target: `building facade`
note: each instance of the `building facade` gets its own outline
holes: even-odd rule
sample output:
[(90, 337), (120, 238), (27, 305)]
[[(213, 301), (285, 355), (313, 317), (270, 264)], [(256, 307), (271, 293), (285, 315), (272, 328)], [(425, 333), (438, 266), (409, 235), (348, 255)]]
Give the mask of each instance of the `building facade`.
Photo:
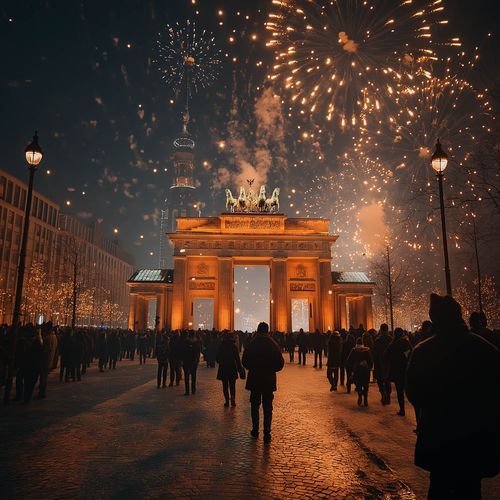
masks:
[(372, 297), (374, 284), (362, 273), (333, 273), (331, 248), (338, 237), (329, 233), (328, 219), (289, 218), (282, 214), (224, 213), (217, 217), (189, 218), (177, 218), (177, 231), (167, 235), (174, 245), (174, 267), (170, 270), (138, 270), (128, 281), (131, 296), (128, 328), (139, 330), (147, 328), (148, 305), (151, 300), (156, 300), (157, 327), (175, 330), (197, 328), (194, 315), (197, 301), (209, 302), (213, 315), (213, 327), (219, 330), (233, 330), (235, 309), (234, 300), (234, 271), (236, 266), (267, 266), (270, 270), (270, 325), (272, 330), (289, 332), (295, 329), (292, 318), (294, 304), (300, 303), (305, 311), (309, 331), (325, 331), (362, 325), (366, 328), (373, 328)]
[[(34, 262), (43, 264), (45, 274), (50, 283), (57, 287), (71, 279), (74, 274), (73, 256), (77, 249), (77, 277), (79, 289), (96, 285), (101, 290), (110, 290), (102, 293), (98, 300), (104, 300), (104, 295), (119, 305), (125, 316), (128, 311), (128, 292), (125, 283), (133, 270), (133, 261), (121, 249), (117, 241), (108, 240), (102, 237), (101, 225), (86, 226), (70, 215), (60, 213), (59, 205), (35, 190), (33, 197), (26, 260), (25, 288), (30, 276), (30, 271)], [(0, 169), (0, 323), (9, 323), (12, 318), (20, 248), (24, 219), (27, 190), (28, 185), (6, 172)]]

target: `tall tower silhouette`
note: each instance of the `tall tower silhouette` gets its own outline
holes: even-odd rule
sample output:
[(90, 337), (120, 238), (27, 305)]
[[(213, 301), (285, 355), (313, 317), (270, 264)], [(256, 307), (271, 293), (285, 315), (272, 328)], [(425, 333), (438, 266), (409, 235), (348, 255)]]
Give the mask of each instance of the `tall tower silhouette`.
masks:
[(174, 176), (166, 199), (161, 214), (161, 225), (159, 263), (160, 268), (165, 269), (173, 267), (173, 259), (172, 250), (165, 233), (176, 231), (176, 217), (193, 217), (199, 215), (199, 207), (196, 201), (196, 185), (194, 177), (194, 173), (195, 165), (194, 160), (195, 142), (188, 130), (189, 118), (189, 112), (187, 106), (183, 116), (183, 124), (181, 133), (177, 135), (173, 142), (173, 164)]

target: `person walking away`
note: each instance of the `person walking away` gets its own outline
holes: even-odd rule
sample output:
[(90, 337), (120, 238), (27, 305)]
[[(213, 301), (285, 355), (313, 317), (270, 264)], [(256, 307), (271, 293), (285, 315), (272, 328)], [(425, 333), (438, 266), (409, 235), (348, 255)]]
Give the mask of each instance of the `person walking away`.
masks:
[(121, 349), (120, 339), (116, 331), (112, 331), (108, 338), (109, 362), (109, 369), (116, 369), (116, 365)]
[(166, 386), (167, 373), (169, 360), (170, 350), (170, 344), (168, 335), (164, 333), (159, 338), (159, 342), (156, 347), (156, 356), (158, 365), (157, 376), (157, 388), (160, 388), (160, 383), (164, 389)]
[(407, 395), (410, 402), (420, 410), (415, 451), (415, 465), (430, 472), (429, 499), (462, 499), (473, 500), (481, 498), (481, 479), (498, 475), (499, 467), (500, 417), (500, 400), (497, 393), (500, 382), (500, 352), (494, 346), (475, 334), (469, 332), (463, 319), (460, 305), (451, 297), (432, 294), (430, 298), (430, 308), (429, 315), (433, 324), (433, 337), (417, 345), (410, 358), (407, 374)]
[(291, 332), (286, 335), (286, 347), (289, 354), (289, 359), (290, 363), (294, 363), (294, 356), (296, 343), (295, 336), (293, 332)]
[(324, 346), (324, 335), (317, 329), (316, 329), (312, 339), (314, 351), (314, 368), (317, 368), (319, 363), (319, 368), (322, 369), (322, 361)]
[(327, 377), (330, 383), (330, 391), (337, 391), (337, 389), (339, 378), (339, 371), (342, 361), (343, 341), (338, 331), (334, 331), (331, 335), (327, 345), (328, 346), (327, 353)]
[(236, 399), (236, 380), (239, 374), (241, 378), (245, 377), (244, 369), (240, 361), (239, 351), (234, 338), (234, 334), (227, 333), (223, 335), (223, 339), (219, 346), (216, 356), (216, 361), (219, 366), (218, 368), (217, 379), (222, 381), (223, 393), (225, 401), (224, 406), (228, 408), (230, 400), (232, 408), (236, 406), (235, 397)]
[(399, 408), (397, 415), (401, 416), (405, 416), (405, 397), (406, 373), (408, 361), (412, 348), (410, 341), (404, 331), (400, 328), (394, 329), (394, 339), (385, 352), (385, 359), (388, 369), (388, 380), (395, 383)]
[(60, 366), (59, 381), (62, 382), (64, 377), (65, 382), (69, 381), (72, 360), (71, 359), (72, 353), (71, 338), (71, 334), (69, 330), (65, 330), (62, 335), (61, 340), (59, 343), (60, 361)]
[(351, 392), (351, 380), (352, 367), (349, 365), (347, 365), (347, 360), (352, 350), (355, 346), (355, 340), (354, 336), (350, 333), (343, 329), (341, 332), (341, 337), (343, 340), (343, 344), (341, 364), (340, 371), (340, 385), (343, 386), (345, 381), (346, 386), (346, 390), (348, 394)]
[(385, 354), (388, 347), (392, 342), (392, 337), (390, 334), (388, 325), (384, 323), (385, 324), (381, 324), (379, 334), (373, 345), (374, 374), (381, 396), (381, 401), (382, 405), (389, 405), (391, 401), (391, 384), (388, 378), (388, 372)]
[(42, 399), (46, 398), (46, 392), (48, 379), (48, 375), (52, 368), (55, 356), (57, 358), (57, 338), (53, 330), (52, 322), (43, 324), (41, 329), (42, 333), (42, 342), (43, 348), (40, 366), (40, 376), (37, 399)]
[(368, 405), (368, 394), (370, 378), (370, 372), (373, 365), (373, 360), (371, 352), (368, 347), (363, 345), (361, 336), (356, 341), (356, 345), (350, 354), (347, 363), (352, 366), (352, 376), (358, 395), (358, 406), (364, 405), (366, 408)]
[(169, 387), (172, 387), (175, 379), (176, 386), (179, 386), (181, 378), (181, 372), (182, 342), (180, 337), (177, 332), (172, 332), (170, 338), (170, 352), (169, 356), (170, 376), (170, 380)]
[(309, 339), (307, 333), (301, 328), (297, 338), (298, 350), (299, 357), (298, 364), (306, 365), (306, 356), (308, 351), (309, 345)]
[(196, 394), (196, 377), (198, 364), (200, 359), (201, 349), (201, 343), (197, 338), (194, 331), (190, 330), (188, 336), (183, 336), (182, 349), (182, 360), (185, 383), (185, 395), (190, 395), (190, 382), (191, 384), (191, 394)]
[(256, 334), (254, 338), (249, 344), (243, 355), (242, 362), (243, 366), (249, 371), (246, 385), (246, 389), (250, 391), (251, 414), (252, 420), (252, 428), (251, 433), (252, 437), (257, 438), (259, 434), (259, 411), (262, 403), (264, 416), (264, 442), (268, 444), (271, 440), (271, 430), (274, 393), (277, 389), (276, 384), (276, 373), (282, 370), (284, 364), (284, 360), (279, 347), (268, 335), (269, 327), (267, 323), (261, 322), (258, 326)]
[(106, 334), (102, 329), (99, 333), (97, 341), (97, 350), (98, 362), (99, 372), (103, 372), (105, 367), (107, 366), (108, 352), (108, 348)]
[(491, 330), (487, 327), (487, 320), (486, 315), (482, 312), (473, 312), (470, 316), (469, 321), (471, 332), (481, 337), (492, 344), (498, 349), (500, 349), (500, 336), (498, 333)]
[(148, 351), (148, 340), (147, 336), (145, 332), (144, 332), (140, 334), (137, 344), (137, 348), (139, 356), (140, 364), (146, 364), (146, 359)]

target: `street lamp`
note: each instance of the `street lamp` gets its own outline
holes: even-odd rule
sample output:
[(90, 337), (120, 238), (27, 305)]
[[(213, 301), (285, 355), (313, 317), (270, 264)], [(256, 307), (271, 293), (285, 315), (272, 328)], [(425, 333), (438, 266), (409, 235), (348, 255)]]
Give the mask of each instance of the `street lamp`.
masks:
[(447, 294), (451, 296), (452, 294), (451, 280), (449, 262), (445, 213), (443, 187), (443, 182), (444, 172), (448, 163), (448, 155), (443, 150), (440, 142), (438, 138), (436, 146), (436, 149), (431, 159), (431, 164), (437, 175), (439, 187), (442, 234), (445, 268), (446, 286)]
[(14, 308), (12, 322), (12, 345), (11, 356), (4, 395), (4, 402), (8, 403), (10, 398), (14, 369), (19, 324), (20, 312), (22, 300), (26, 255), (32, 200), (34, 175), (37, 168), (43, 157), (43, 151), (39, 145), (37, 132), (36, 131), (31, 143), (25, 149), (25, 157), (29, 167), (29, 181), (26, 201), (23, 232), (19, 258)]

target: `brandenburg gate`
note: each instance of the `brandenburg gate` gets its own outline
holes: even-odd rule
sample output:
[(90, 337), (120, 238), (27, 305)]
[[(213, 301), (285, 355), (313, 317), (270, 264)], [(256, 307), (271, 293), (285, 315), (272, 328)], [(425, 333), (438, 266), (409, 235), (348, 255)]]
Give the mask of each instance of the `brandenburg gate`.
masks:
[(194, 324), (194, 305), (197, 299), (208, 299), (213, 308), (213, 327), (218, 330), (232, 330), (234, 326), (234, 266), (268, 266), (270, 270), (270, 329), (285, 332), (292, 331), (292, 301), (297, 298), (308, 302), (309, 332), (318, 329), (323, 332), (363, 324), (365, 328), (373, 328), (372, 307), (373, 284), (364, 273), (332, 272), (332, 259), (331, 248), (338, 237), (329, 233), (329, 220), (317, 218), (289, 218), (282, 214), (265, 212), (237, 213), (224, 213), (217, 217), (177, 218), (177, 231), (167, 235), (174, 247), (174, 266), (171, 270), (145, 269), (136, 271), (129, 281), (130, 301), (129, 328), (135, 330), (147, 329), (149, 300), (157, 300), (156, 327), (160, 329), (197, 329), (199, 325)]

